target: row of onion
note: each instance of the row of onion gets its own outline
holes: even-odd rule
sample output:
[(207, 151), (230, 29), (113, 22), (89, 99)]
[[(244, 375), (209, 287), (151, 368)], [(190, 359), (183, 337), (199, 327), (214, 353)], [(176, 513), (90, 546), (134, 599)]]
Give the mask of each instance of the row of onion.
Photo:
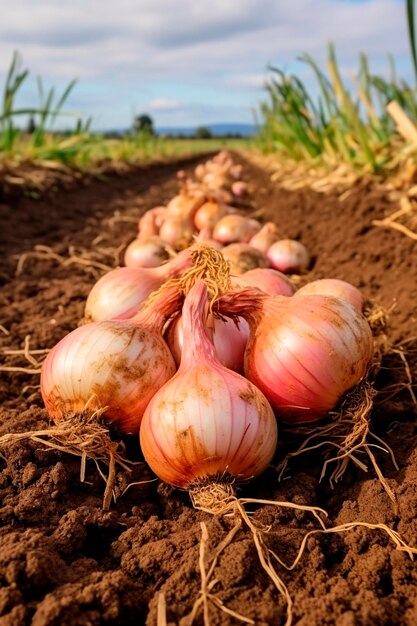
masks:
[[(297, 290), (287, 276), (272, 268), (258, 268), (236, 275), (231, 274), (226, 255), (208, 243), (201, 242), (182, 250), (160, 267), (126, 267), (116, 269), (103, 276), (93, 288), (86, 303), (86, 323), (65, 337), (51, 350), (42, 368), (41, 389), (47, 410), (55, 421), (72, 414), (105, 410), (105, 416), (126, 433), (140, 433), (141, 445), (146, 459), (159, 477), (177, 486), (190, 487), (196, 479), (227, 473), (238, 479), (247, 479), (262, 472), (271, 461), (277, 442), (277, 417), (291, 423), (317, 421), (333, 410), (345, 392), (366, 376), (372, 358), (373, 346), (370, 328), (362, 313), (363, 297), (354, 286), (340, 280), (328, 279), (312, 282)], [(162, 211), (153, 209), (142, 217), (154, 223)], [(223, 156), (219, 161), (225, 178), (227, 158)]]

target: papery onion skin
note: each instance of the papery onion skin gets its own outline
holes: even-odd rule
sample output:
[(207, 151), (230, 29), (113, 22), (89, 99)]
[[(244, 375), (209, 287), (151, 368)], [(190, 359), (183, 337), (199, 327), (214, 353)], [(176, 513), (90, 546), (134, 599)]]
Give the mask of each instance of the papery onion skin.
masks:
[(288, 277), (284, 274), (271, 268), (255, 268), (237, 276), (232, 276), (232, 282), (234, 286), (245, 287), (255, 287), (271, 295), (280, 295), (290, 297), (295, 293), (295, 287)]
[(99, 321), (113, 319), (129, 319), (137, 313), (150, 294), (157, 289), (169, 278), (177, 276), (190, 267), (192, 262), (189, 250), (185, 250), (179, 254), (171, 261), (159, 267), (153, 268), (117, 268), (103, 275), (92, 288), (87, 299), (85, 309), (85, 321)]
[(319, 279), (306, 284), (296, 292), (297, 297), (301, 295), (327, 295), (340, 298), (350, 303), (360, 312), (362, 312), (365, 300), (363, 295), (360, 290), (353, 285), (345, 281), (337, 279)]
[(295, 240), (287, 239), (281, 239), (270, 246), (266, 254), (272, 267), (284, 273), (292, 273), (296, 274), (308, 270), (311, 260), (307, 249), (302, 243)]
[(245, 376), (261, 389), (273, 407), (285, 421), (295, 423), (315, 421), (322, 418), (335, 408), (343, 394), (365, 377), (370, 367), (373, 356), (372, 334), (366, 319), (348, 302), (329, 296), (310, 295), (289, 298), (263, 295), (259, 291), (247, 289), (230, 295), (225, 294), (219, 302), (221, 312), (243, 315), (249, 322), (251, 330), (245, 355)]
[(178, 300), (178, 295), (174, 295), (171, 303), (167, 300), (167, 315), (149, 310), (141, 312), (133, 321), (116, 320), (96, 322), (79, 327), (66, 336), (48, 353), (41, 370), (41, 394), (50, 417), (56, 421), (68, 414), (89, 413), (106, 408), (105, 417), (118, 424), (122, 432), (138, 432), (141, 418), (150, 400), (156, 392), (176, 372), (176, 366), (170, 351), (162, 336), (162, 325)]
[[(227, 473), (239, 480), (251, 479), (264, 471), (272, 459), (277, 444), (277, 425), (273, 411), (263, 394), (248, 380), (236, 373), (223, 367), (216, 359), (213, 346), (204, 327), (201, 308), (204, 303), (201, 298), (200, 286), (196, 284), (186, 300), (183, 311), (185, 329), (188, 329), (179, 370), (174, 376), (154, 397), (145, 411), (140, 430), (140, 442), (145, 459), (157, 476), (166, 482), (177, 487), (186, 488), (197, 480)], [(187, 304), (187, 300), (200, 297), (197, 304)]]

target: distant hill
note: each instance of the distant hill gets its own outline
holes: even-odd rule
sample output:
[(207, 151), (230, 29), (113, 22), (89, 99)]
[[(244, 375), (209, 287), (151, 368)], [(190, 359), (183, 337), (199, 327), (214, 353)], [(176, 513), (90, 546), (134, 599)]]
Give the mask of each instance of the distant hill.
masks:
[[(256, 128), (254, 124), (234, 123), (219, 123), (215, 124), (200, 125), (208, 129), (215, 136), (238, 135), (245, 137), (250, 137), (256, 133)], [(155, 132), (159, 135), (169, 135), (189, 137), (194, 136), (197, 127), (158, 127)]]

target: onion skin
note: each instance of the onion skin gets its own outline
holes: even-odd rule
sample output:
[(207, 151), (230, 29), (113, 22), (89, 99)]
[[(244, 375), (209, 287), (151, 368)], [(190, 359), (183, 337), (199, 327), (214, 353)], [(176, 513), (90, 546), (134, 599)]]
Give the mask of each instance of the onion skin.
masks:
[(154, 303), (142, 311), (132, 320), (116, 320), (96, 322), (79, 327), (67, 335), (48, 353), (41, 370), (41, 395), (50, 416), (55, 422), (68, 414), (92, 413), (105, 408), (105, 417), (117, 424), (122, 432), (138, 432), (141, 419), (147, 405), (155, 393), (177, 370), (170, 351), (162, 336), (162, 328), (168, 316), (178, 307), (180, 297), (177, 290), (173, 288), (169, 292), (159, 296)]
[(280, 295), (290, 297), (295, 293), (295, 287), (288, 277), (284, 274), (271, 268), (255, 268), (237, 276), (232, 277), (232, 282), (234, 286), (245, 287), (255, 287), (271, 295)]
[(85, 321), (99, 321), (113, 319), (129, 319), (137, 313), (149, 295), (160, 287), (169, 278), (178, 276), (192, 265), (190, 251), (186, 250), (177, 255), (172, 261), (155, 268), (117, 268), (103, 275), (93, 287), (87, 299), (85, 309)]
[(270, 246), (266, 254), (269, 260), (271, 267), (284, 273), (292, 273), (296, 274), (307, 270), (310, 264), (310, 256), (306, 248), (302, 243), (295, 240), (285, 239), (281, 239)]
[(340, 298), (350, 303), (360, 312), (362, 312), (365, 300), (363, 295), (357, 287), (345, 281), (337, 279), (320, 279), (306, 284), (297, 291), (295, 295), (327, 295)]
[(220, 300), (220, 312), (239, 314), (248, 320), (251, 330), (245, 357), (244, 371), (247, 378), (261, 389), (273, 407), (286, 422), (297, 423), (315, 421), (322, 418), (337, 405), (342, 395), (366, 376), (372, 361), (373, 353), (372, 333), (366, 319), (350, 304), (338, 298), (316, 295), (302, 296), (289, 298), (263, 295), (258, 291), (248, 289), (231, 295), (225, 294)]
[(140, 430), (140, 443), (146, 461), (159, 478), (176, 487), (187, 488), (197, 480), (227, 473), (240, 480), (248, 479), (258, 475), (266, 469), (272, 459), (277, 444), (277, 425), (273, 411), (263, 394), (248, 380), (236, 373), (223, 367), (216, 358), (213, 345), (204, 322), (207, 293), (204, 283), (199, 280), (187, 296), (183, 311), (186, 334), (180, 367), (177, 373), (154, 397), (145, 411)]

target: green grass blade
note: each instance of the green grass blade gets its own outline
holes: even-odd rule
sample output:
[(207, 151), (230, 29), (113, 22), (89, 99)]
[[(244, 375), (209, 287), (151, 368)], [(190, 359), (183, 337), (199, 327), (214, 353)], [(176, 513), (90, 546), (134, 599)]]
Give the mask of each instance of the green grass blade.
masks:
[(414, 0), (407, 0), (406, 6), (407, 20), (407, 25), (409, 41), (411, 49), (411, 55), (416, 81), (417, 83), (417, 51), (416, 40), (415, 23)]

